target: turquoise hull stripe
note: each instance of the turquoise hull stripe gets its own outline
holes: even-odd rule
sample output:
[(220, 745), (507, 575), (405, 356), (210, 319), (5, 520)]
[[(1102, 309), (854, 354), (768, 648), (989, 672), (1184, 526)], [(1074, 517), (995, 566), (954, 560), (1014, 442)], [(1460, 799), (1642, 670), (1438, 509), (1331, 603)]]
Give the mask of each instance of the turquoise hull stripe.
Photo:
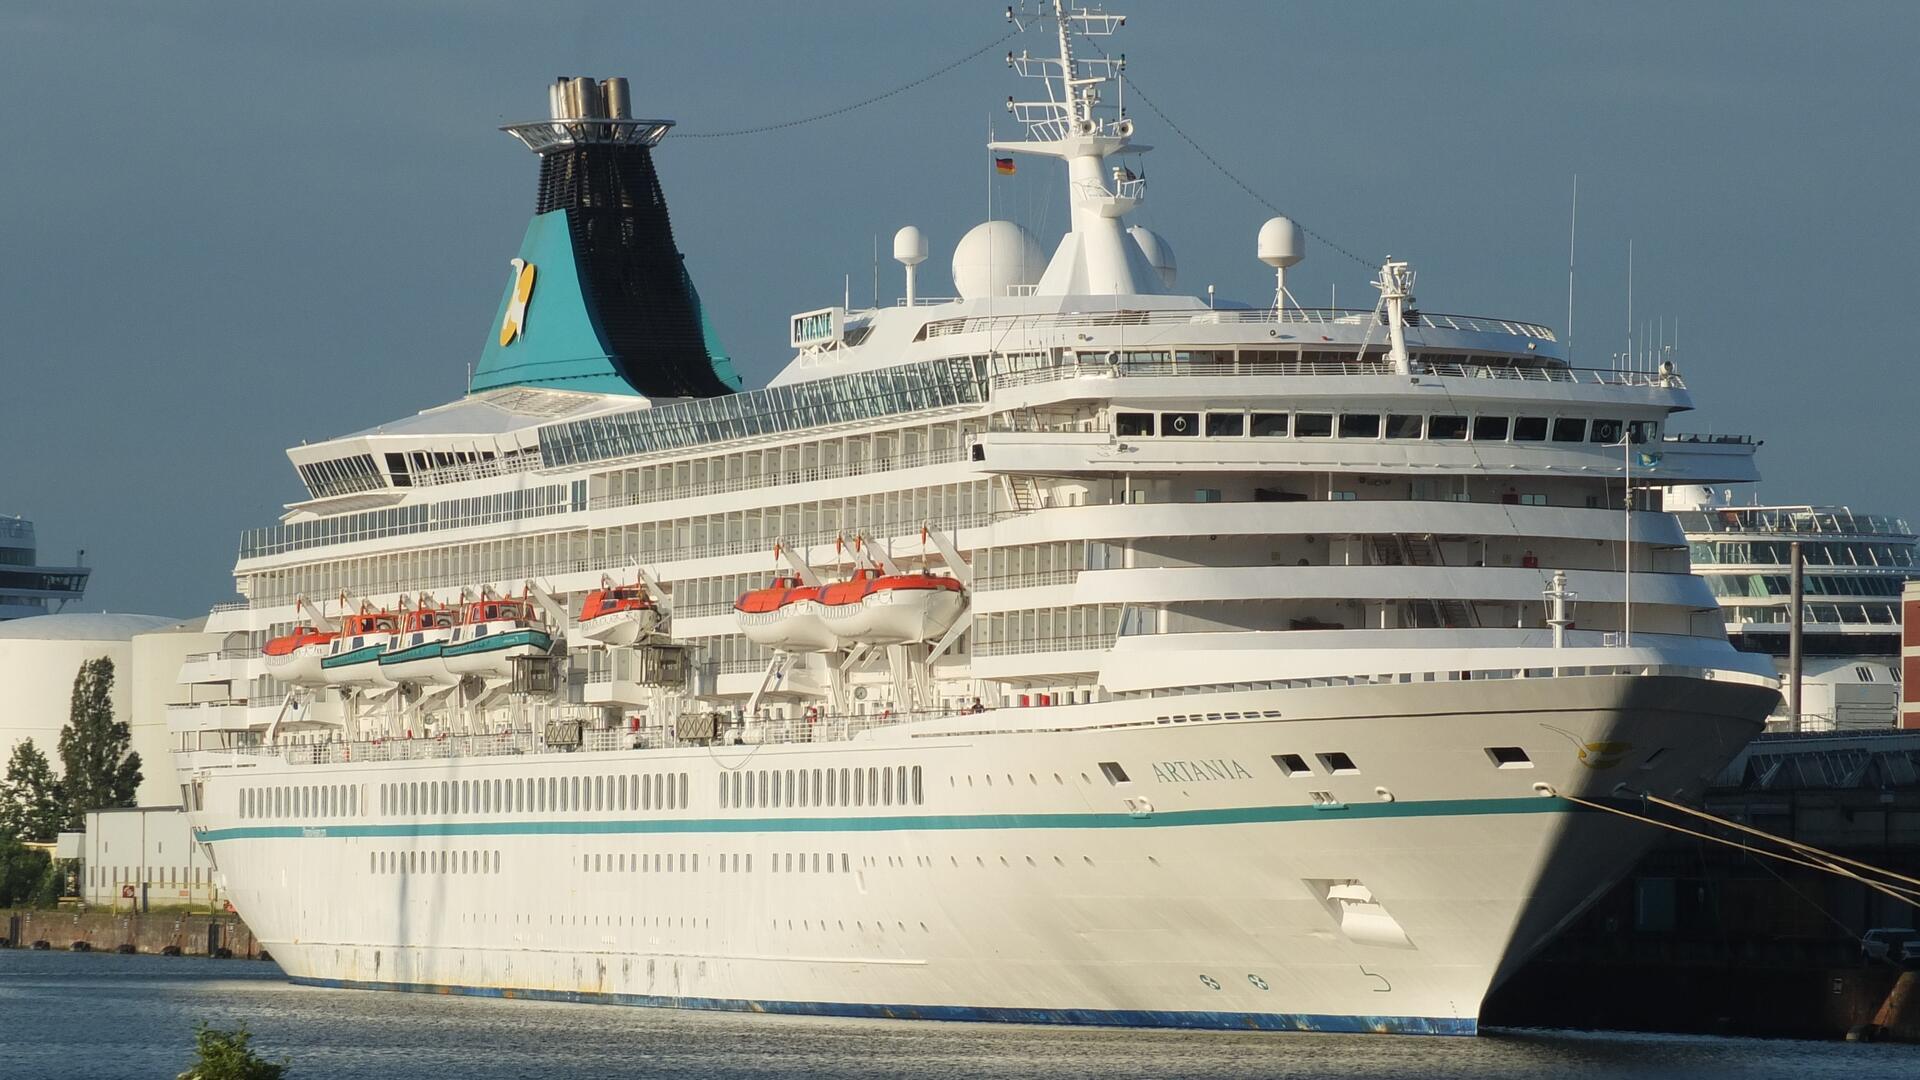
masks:
[(442, 655), (447, 657), (471, 655), (520, 646), (531, 645), (542, 649), (551, 647), (551, 636), (542, 631), (530, 630), (520, 630), (475, 639), (443, 646)]
[(383, 646), (373, 645), (335, 656), (323, 658), (322, 663), (323, 669), (344, 667), (372, 661), (377, 662), (383, 651)]
[(382, 665), (390, 665), (439, 656), (444, 648), (444, 642), (435, 641), (424, 643), (394, 652), (383, 652), (379, 660)]
[(577, 1003), (591, 1003), (704, 1010), (884, 1019), (1051, 1024), (1087, 1026), (1249, 1030), (1364, 1034), (1403, 1034), (1469, 1036), (1477, 1034), (1476, 1018), (1375, 1015), (1300, 1014), (1217, 1011), (1072, 1009), (825, 1002), (711, 998), (385, 982), (293, 977), (294, 984), (332, 988), (382, 990)]
[(1165, 812), (1139, 817), (1125, 813), (1057, 813), (962, 815), (899, 815), (864, 817), (807, 817), (682, 819), (449, 821), (376, 824), (245, 826), (199, 831), (199, 838), (206, 842), (246, 839), (384, 837), (470, 837), (481, 836), (897, 832), (902, 831), (1124, 828), (1157, 828), (1375, 819), (1480, 816), (1572, 812), (1579, 808), (1561, 799), (1535, 796), (1522, 798), (1382, 802), (1333, 806), (1269, 806)]

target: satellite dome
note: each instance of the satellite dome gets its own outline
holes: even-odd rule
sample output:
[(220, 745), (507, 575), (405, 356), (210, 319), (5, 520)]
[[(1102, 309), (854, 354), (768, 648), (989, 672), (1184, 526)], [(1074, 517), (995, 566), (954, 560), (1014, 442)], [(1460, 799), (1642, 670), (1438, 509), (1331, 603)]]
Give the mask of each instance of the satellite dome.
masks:
[(1157, 234), (1143, 226), (1132, 226), (1127, 231), (1140, 249), (1147, 261), (1157, 272), (1163, 285), (1170, 289), (1175, 285), (1177, 274), (1177, 258), (1169, 243)]
[(914, 266), (928, 258), (928, 245), (924, 235), (916, 226), (908, 225), (897, 231), (893, 241), (893, 258), (904, 265)]
[(955, 287), (963, 300), (1005, 296), (1011, 287), (1036, 285), (1046, 268), (1046, 258), (1039, 244), (1031, 234), (1013, 222), (996, 220), (983, 223), (968, 231), (955, 247), (952, 262), (952, 274)]
[(1266, 221), (1259, 231), (1257, 243), (1257, 255), (1261, 262), (1281, 270), (1297, 264), (1304, 259), (1304, 236), (1299, 226), (1284, 216), (1277, 216)]

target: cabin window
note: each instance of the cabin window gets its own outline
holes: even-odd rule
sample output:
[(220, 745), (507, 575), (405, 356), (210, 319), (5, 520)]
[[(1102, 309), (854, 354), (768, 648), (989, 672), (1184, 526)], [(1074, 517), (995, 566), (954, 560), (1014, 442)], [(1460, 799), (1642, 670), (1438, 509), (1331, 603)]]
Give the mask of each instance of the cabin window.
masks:
[(1455, 441), (1466, 440), (1468, 433), (1468, 422), (1466, 416), (1448, 415), (1436, 415), (1430, 419), (1428, 427), (1428, 439), (1436, 441)]
[(1420, 415), (1389, 415), (1386, 419), (1385, 437), (1389, 439), (1421, 439), (1424, 426), (1424, 417)]
[(1300, 413), (1295, 416), (1295, 436), (1302, 438), (1330, 438), (1333, 434), (1333, 414), (1317, 413)]
[(1355, 774), (1359, 772), (1352, 758), (1344, 752), (1329, 752), (1315, 755), (1322, 766), (1327, 772), (1334, 774)]
[(1256, 412), (1251, 415), (1251, 436), (1256, 437), (1286, 437), (1289, 432), (1289, 413), (1262, 413)]
[(1273, 754), (1272, 759), (1286, 777), (1309, 775), (1311, 771), (1305, 760), (1301, 755), (1293, 753)]
[(1554, 419), (1552, 437), (1554, 442), (1567, 442), (1576, 443), (1584, 441), (1586, 419), (1562, 417)]
[(1501, 442), (1507, 439), (1510, 418), (1503, 416), (1475, 416), (1473, 427), (1473, 437), (1475, 441), (1486, 442)]
[(782, 775), (780, 771), (775, 770), (771, 772), (770, 787), (770, 799), (768, 806), (776, 808), (782, 806)]
[(1241, 437), (1245, 432), (1246, 417), (1243, 413), (1233, 412), (1229, 413), (1211, 412), (1206, 414), (1205, 423), (1205, 434), (1209, 437)]
[(853, 774), (854, 783), (852, 805), (857, 807), (865, 805), (866, 788), (864, 770), (854, 769)]
[(912, 767), (911, 773), (912, 781), (913, 802), (917, 805), (924, 804), (922, 767), (917, 765)]
[(1155, 416), (1150, 413), (1139, 413), (1117, 412), (1115, 416), (1115, 434), (1120, 437), (1149, 437), (1155, 434)]
[(1528, 417), (1522, 416), (1514, 419), (1512, 437), (1515, 442), (1537, 442), (1546, 441), (1549, 423), (1545, 417)]
[(1161, 413), (1162, 435), (1169, 437), (1191, 437), (1199, 434), (1199, 415), (1195, 413)]
[(1533, 764), (1529, 756), (1523, 748), (1511, 746), (1485, 748), (1489, 758), (1497, 768), (1506, 769), (1531, 768)]

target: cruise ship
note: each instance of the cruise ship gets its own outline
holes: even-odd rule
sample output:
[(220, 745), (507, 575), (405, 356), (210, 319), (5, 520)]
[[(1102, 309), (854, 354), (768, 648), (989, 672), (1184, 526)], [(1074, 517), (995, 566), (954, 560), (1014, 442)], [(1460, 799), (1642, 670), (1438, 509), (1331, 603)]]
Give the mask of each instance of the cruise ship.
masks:
[(82, 598), (91, 572), (76, 555), (75, 565), (42, 565), (39, 560), (34, 522), (21, 517), (0, 517), (0, 621), (60, 612), (69, 602)]
[(1770, 661), (1734, 648), (1663, 489), (1756, 480), (1751, 442), (1670, 433), (1692, 398), (1679, 372), (1578, 369), (1543, 324), (1419, 309), (1407, 261), (1383, 260), (1372, 309), (1302, 308), (1285, 283), (1306, 252), (1301, 227), (1282, 217), (1248, 229), (1249, 255), (1274, 271), (1273, 295), (1234, 305), (1180, 293), (1171, 242), (1126, 220), (1146, 196), (1109, 13), (1058, 6), (1015, 18), (1025, 44), (1007, 62), (1036, 92), (1008, 104), (1022, 136), (983, 147), (983, 169), (1057, 169), (1072, 214), (1050, 252), (1017, 221), (983, 221), (950, 248), (955, 297), (924, 296), (917, 277), (934, 244), (912, 225), (894, 238), (905, 295), (864, 311), (832, 303), (791, 317), (792, 359), (766, 387), (743, 390), (705, 315), (667, 213), (661, 167), (671, 122), (635, 118), (624, 79), (555, 81), (544, 118), (503, 129), (539, 157), (538, 200), (465, 397), (412, 416), (287, 451), (309, 495), (240, 540), (237, 601), (211, 614), (229, 648), (183, 667), (195, 701), (171, 712), (183, 798), (231, 901), (294, 982), (328, 986), (836, 1016), (1471, 1035), (1485, 994), (1626, 869), (1652, 831), (1576, 802), (1692, 794), (1757, 732), (1780, 694)]
[[(1920, 577), (1914, 530), (1902, 517), (1858, 513), (1839, 505), (1738, 503), (1732, 489), (1689, 488), (1675, 492), (1673, 507), (1689, 540), (1691, 561), (1721, 604), (1730, 640), (1739, 648), (1773, 657), (1783, 678), (1788, 675), (1791, 622), (1791, 545), (1801, 544), (1803, 572), (1802, 692), (1797, 729), (1807, 731), (1897, 727), (1898, 723), (1901, 641), (1900, 597), (1905, 582)], [(1784, 699), (1769, 720), (1769, 729), (1788, 730), (1795, 725), (1790, 702)]]

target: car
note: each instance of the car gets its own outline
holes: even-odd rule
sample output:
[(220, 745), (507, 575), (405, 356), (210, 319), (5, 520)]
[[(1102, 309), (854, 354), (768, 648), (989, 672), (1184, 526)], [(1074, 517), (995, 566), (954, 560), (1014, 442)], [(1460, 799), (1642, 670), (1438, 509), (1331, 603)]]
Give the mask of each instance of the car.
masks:
[(1916, 936), (1905, 941), (1901, 947), (1899, 958), (1900, 966), (1909, 969), (1920, 969), (1920, 936)]
[(1862, 958), (1866, 960), (1883, 960), (1898, 963), (1903, 961), (1905, 948), (1920, 941), (1920, 930), (1908, 928), (1875, 928), (1867, 931), (1860, 939)]

